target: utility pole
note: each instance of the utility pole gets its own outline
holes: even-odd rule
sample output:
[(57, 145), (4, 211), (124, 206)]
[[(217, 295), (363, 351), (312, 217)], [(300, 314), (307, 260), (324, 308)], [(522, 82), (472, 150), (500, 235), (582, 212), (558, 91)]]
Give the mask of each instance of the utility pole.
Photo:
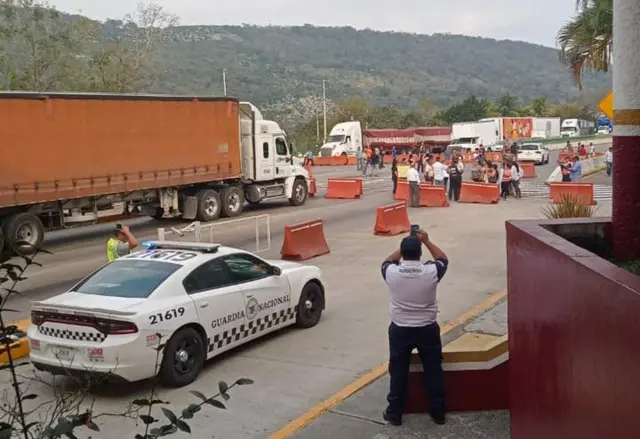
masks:
[(316, 107), (316, 143), (319, 144), (320, 142), (320, 130), (319, 113)]
[(322, 81), (323, 97), (323, 135), (324, 133), (323, 144), (326, 140), (327, 136), (327, 122), (326, 115), (327, 117), (326, 104), (326, 81), (324, 80)]
[(226, 75), (227, 69), (223, 69), (222, 74), (223, 86), (223, 90), (224, 96), (227, 96), (227, 92)]

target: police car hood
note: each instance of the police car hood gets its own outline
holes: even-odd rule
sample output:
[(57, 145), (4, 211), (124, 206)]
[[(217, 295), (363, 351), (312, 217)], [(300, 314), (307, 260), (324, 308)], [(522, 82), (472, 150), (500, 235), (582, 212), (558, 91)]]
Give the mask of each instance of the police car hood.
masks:
[(134, 298), (127, 298), (97, 295), (74, 292), (68, 292), (53, 297), (41, 302), (33, 302), (32, 308), (43, 308), (54, 309), (63, 313), (67, 312), (80, 311), (114, 314), (129, 315), (135, 314), (136, 312), (128, 310), (146, 299)]

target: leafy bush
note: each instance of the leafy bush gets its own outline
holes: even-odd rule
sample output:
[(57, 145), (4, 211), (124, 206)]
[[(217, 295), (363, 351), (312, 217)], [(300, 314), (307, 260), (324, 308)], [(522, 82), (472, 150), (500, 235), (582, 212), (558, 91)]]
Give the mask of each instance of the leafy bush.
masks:
[[(38, 250), (35, 255), (21, 257), (25, 264), (19, 265), (10, 261), (0, 264), (0, 282), (2, 294), (0, 298), (0, 354), (6, 355), (7, 361), (0, 368), (10, 373), (10, 389), (3, 389), (0, 404), (0, 439), (22, 438), (27, 439), (77, 439), (76, 430), (82, 427), (95, 431), (101, 431), (96, 421), (107, 416), (133, 419), (144, 427), (142, 432), (132, 432), (133, 439), (155, 439), (181, 432), (192, 433), (188, 422), (206, 405), (219, 409), (226, 409), (224, 402), (230, 399), (229, 391), (235, 387), (254, 383), (250, 378), (240, 378), (230, 385), (223, 381), (218, 382), (218, 392), (211, 397), (195, 390), (190, 392), (196, 398), (195, 402), (175, 412), (167, 407), (171, 402), (161, 400), (157, 394), (157, 379), (152, 380), (148, 397), (134, 400), (119, 413), (94, 413), (93, 408), (95, 401), (89, 394), (89, 389), (97, 383), (91, 380), (90, 373), (81, 379), (76, 378), (75, 386), (58, 386), (55, 378), (52, 383), (41, 378), (34, 372), (32, 376), (20, 373), (20, 369), (31, 363), (14, 359), (12, 349), (17, 346), (16, 342), (25, 335), (15, 326), (5, 324), (4, 313), (18, 312), (5, 307), (11, 296), (21, 294), (15, 289), (19, 282), (26, 280), (25, 273), (31, 265), (41, 266), (35, 259), (39, 253), (51, 253), (44, 250)], [(53, 387), (53, 396), (42, 402), (39, 395), (25, 387), (29, 382)], [(155, 371), (159, 370), (165, 347), (161, 334), (157, 334), (158, 344), (150, 349), (156, 350)], [(160, 405), (160, 412), (165, 421), (158, 419), (154, 409)], [(70, 373), (64, 379), (72, 379)]]
[(594, 206), (584, 204), (580, 198), (572, 194), (563, 194), (560, 199), (560, 203), (551, 204), (543, 208), (542, 212), (545, 217), (549, 219), (576, 218), (592, 217), (595, 213), (596, 210)]

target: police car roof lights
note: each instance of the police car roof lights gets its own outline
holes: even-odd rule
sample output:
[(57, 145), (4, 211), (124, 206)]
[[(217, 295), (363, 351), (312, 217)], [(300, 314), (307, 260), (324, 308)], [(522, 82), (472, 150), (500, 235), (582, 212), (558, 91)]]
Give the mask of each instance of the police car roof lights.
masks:
[(221, 244), (213, 243), (194, 243), (174, 241), (145, 241), (140, 245), (147, 250), (181, 250), (208, 253), (216, 253), (221, 246)]

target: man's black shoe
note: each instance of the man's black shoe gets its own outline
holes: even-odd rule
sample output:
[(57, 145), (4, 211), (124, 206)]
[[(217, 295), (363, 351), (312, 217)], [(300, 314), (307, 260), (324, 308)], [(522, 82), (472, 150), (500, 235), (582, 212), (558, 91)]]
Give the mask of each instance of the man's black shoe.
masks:
[(383, 411), (383, 419), (391, 425), (394, 426), (400, 426), (402, 425), (402, 421), (401, 419), (394, 416), (389, 415), (387, 411)]
[(446, 422), (445, 414), (443, 413), (431, 413), (430, 415), (434, 423), (435, 423), (438, 425), (444, 425)]

